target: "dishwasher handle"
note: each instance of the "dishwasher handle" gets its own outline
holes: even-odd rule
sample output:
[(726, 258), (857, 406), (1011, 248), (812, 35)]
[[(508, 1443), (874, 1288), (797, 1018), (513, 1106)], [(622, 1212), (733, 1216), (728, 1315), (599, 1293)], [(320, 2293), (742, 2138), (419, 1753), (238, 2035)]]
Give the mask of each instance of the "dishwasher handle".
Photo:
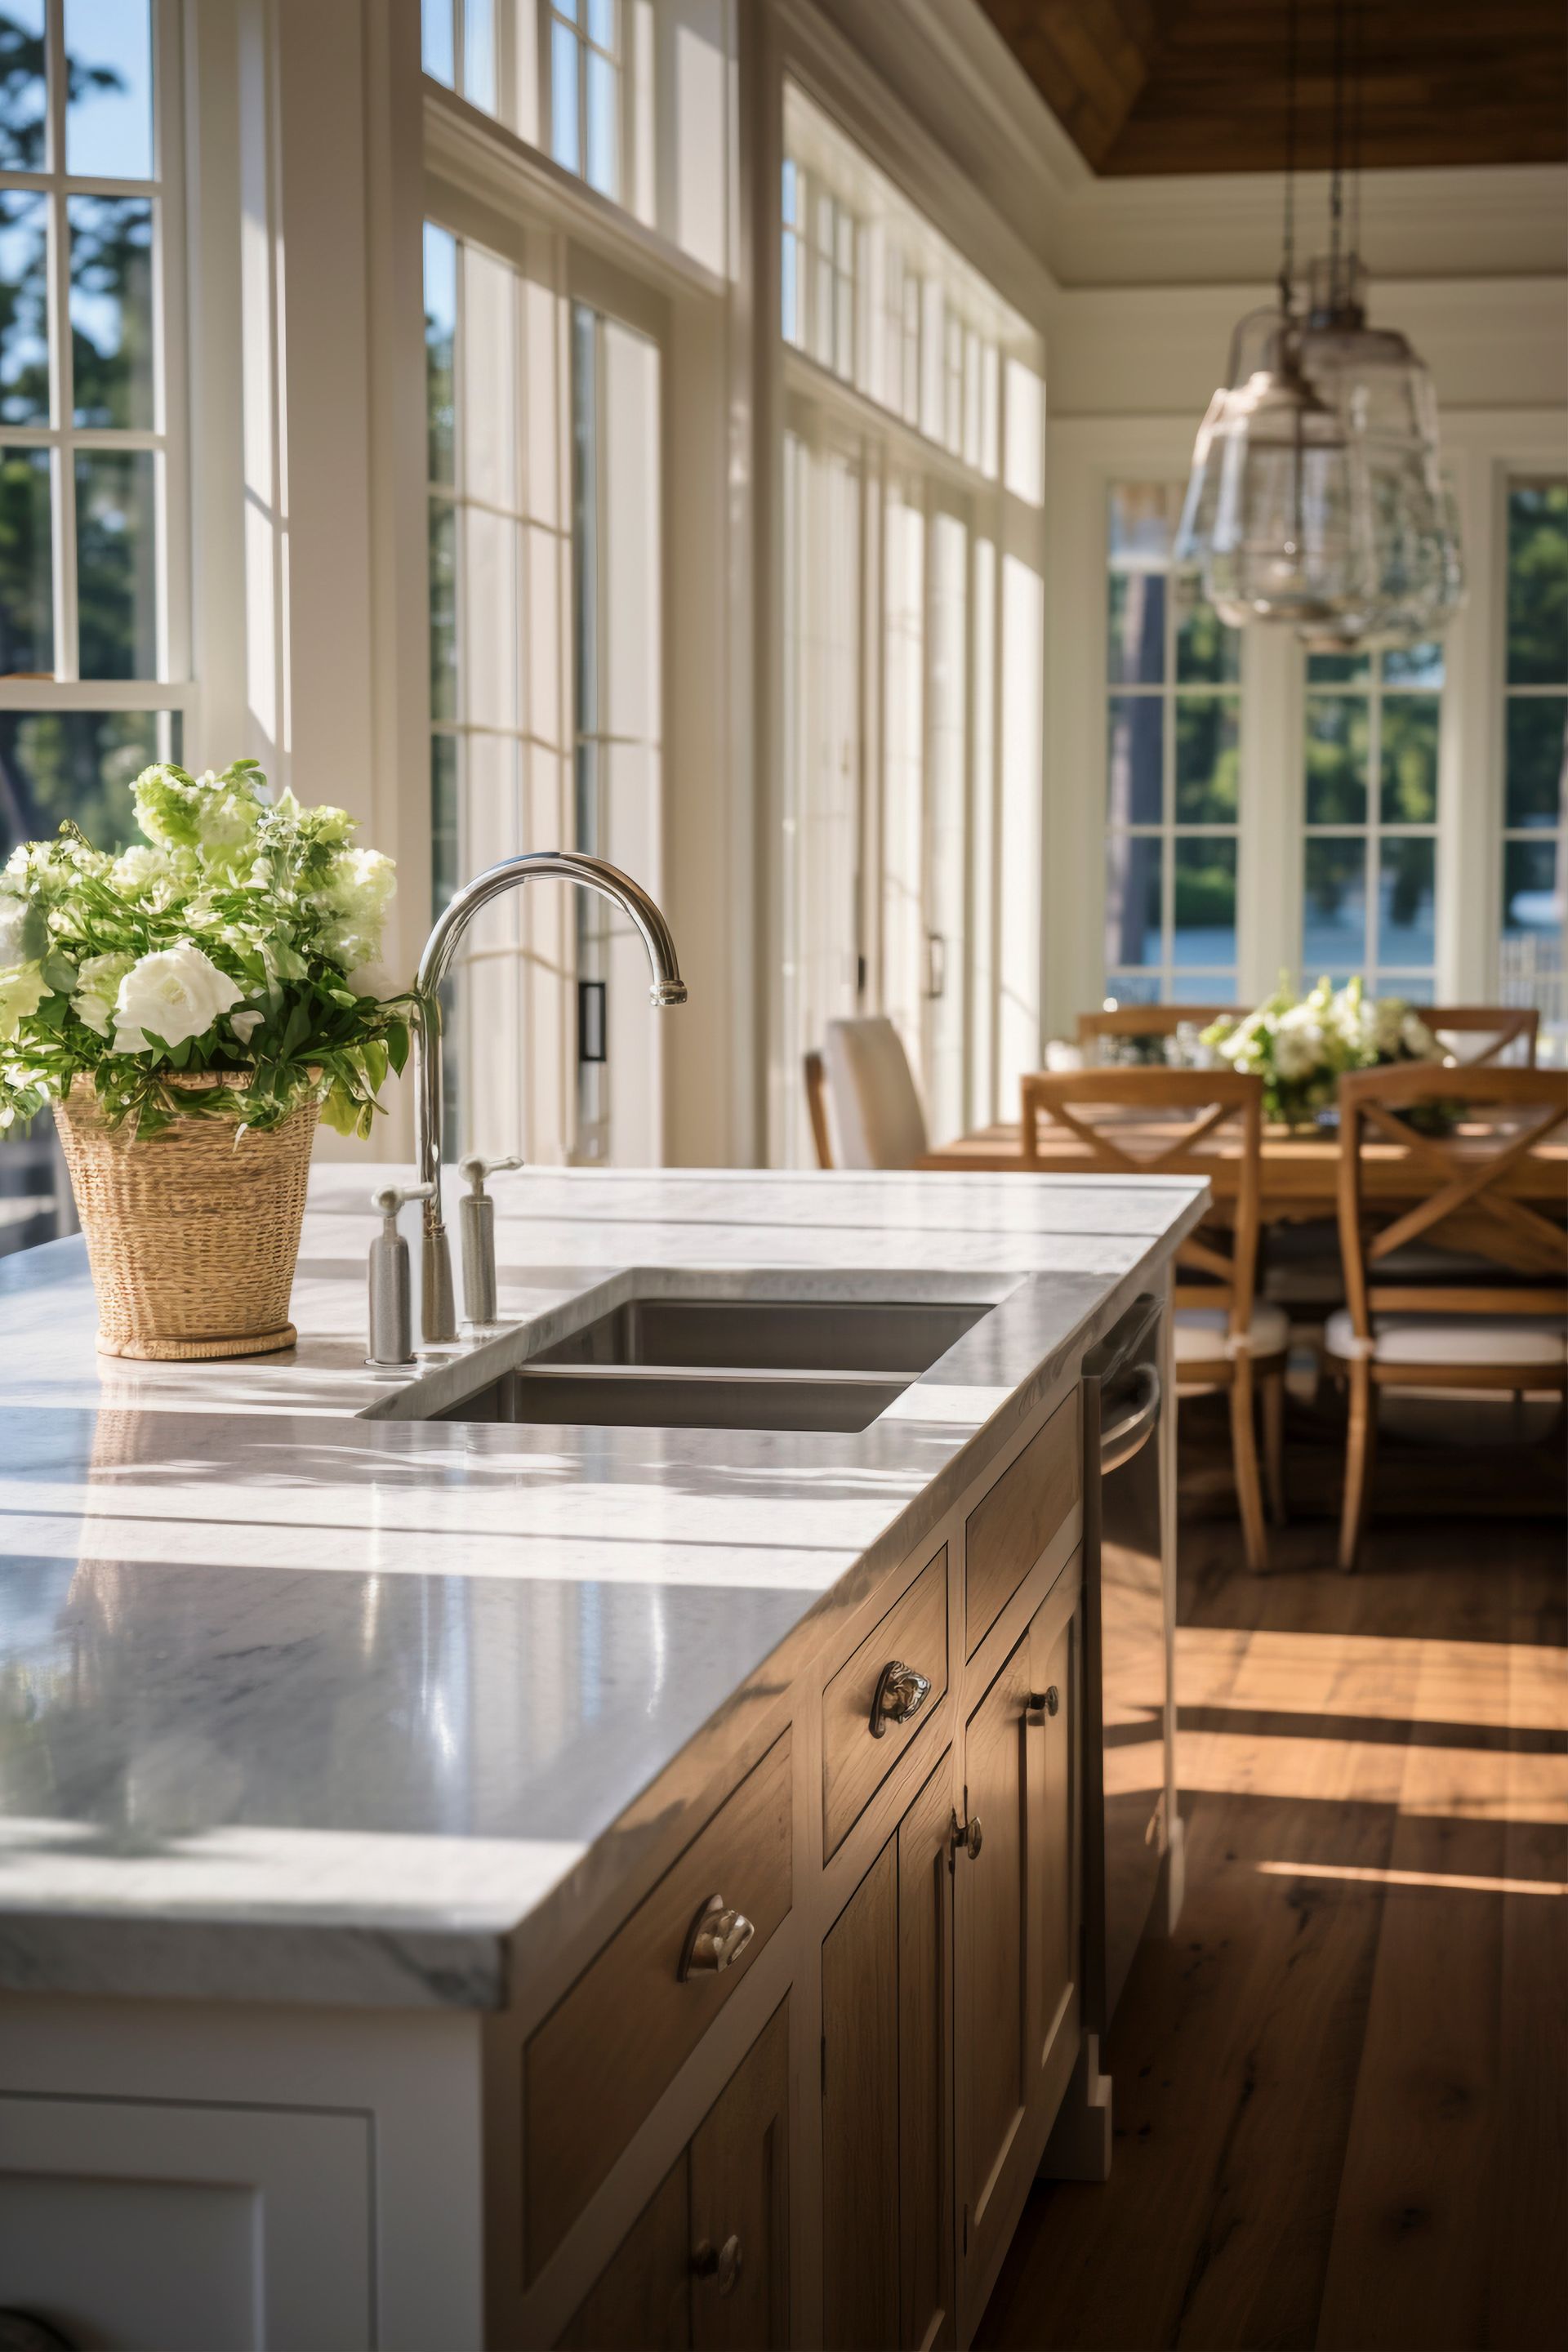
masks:
[(1126, 1396), (1131, 1409), (1102, 1429), (1100, 1439), (1100, 1474), (1104, 1477), (1121, 1467), (1137, 1454), (1152, 1433), (1158, 1420), (1162, 1398), (1162, 1385), (1156, 1366), (1146, 1362), (1136, 1366)]

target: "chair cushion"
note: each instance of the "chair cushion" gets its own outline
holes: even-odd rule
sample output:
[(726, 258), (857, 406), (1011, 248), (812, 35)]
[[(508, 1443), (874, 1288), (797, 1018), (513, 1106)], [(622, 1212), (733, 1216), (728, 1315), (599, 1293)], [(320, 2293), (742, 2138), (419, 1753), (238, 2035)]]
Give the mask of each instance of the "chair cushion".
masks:
[[(1226, 1357), (1230, 1320), (1227, 1309), (1182, 1308), (1175, 1313), (1173, 1333), (1175, 1357), (1178, 1366), (1184, 1361), (1215, 1361)], [(1249, 1330), (1250, 1352), (1255, 1356), (1267, 1356), (1285, 1352), (1289, 1343), (1289, 1318), (1282, 1308), (1268, 1301), (1255, 1301)]]
[(903, 1044), (891, 1021), (883, 1015), (828, 1022), (823, 1050), (838, 1165), (847, 1170), (910, 1168), (929, 1147), (925, 1119)]
[[(1542, 1318), (1468, 1317), (1394, 1314), (1376, 1317), (1373, 1352), (1377, 1360), (1391, 1363), (1495, 1366), (1523, 1365), (1563, 1365), (1568, 1361), (1568, 1323)], [(1325, 1347), (1331, 1355), (1352, 1359), (1362, 1351), (1348, 1309), (1330, 1317), (1325, 1331)]]

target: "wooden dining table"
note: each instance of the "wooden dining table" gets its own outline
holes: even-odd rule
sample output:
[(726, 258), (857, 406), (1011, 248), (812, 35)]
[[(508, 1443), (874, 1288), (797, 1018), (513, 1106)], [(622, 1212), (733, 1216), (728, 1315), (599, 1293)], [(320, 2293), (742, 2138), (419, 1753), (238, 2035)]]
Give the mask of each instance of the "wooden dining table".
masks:
[[(1265, 1222), (1289, 1223), (1335, 1214), (1340, 1155), (1338, 1135), (1268, 1126), (1261, 1145), (1260, 1213)], [(916, 1165), (931, 1171), (1082, 1175), (1096, 1165), (1087, 1147), (1058, 1130), (1041, 1143), (1038, 1158), (1026, 1162), (1018, 1119), (979, 1129), (924, 1154)], [(1551, 1140), (1495, 1181), (1500, 1195), (1568, 1210), (1568, 1140)], [(1411, 1153), (1392, 1142), (1367, 1145), (1363, 1151), (1363, 1197), (1390, 1205), (1423, 1197), (1432, 1183), (1415, 1175)], [(1181, 1173), (1199, 1170), (1208, 1177), (1218, 1202), (1235, 1196), (1240, 1144), (1222, 1130), (1183, 1160)], [(1132, 1157), (1157, 1157), (1161, 1138), (1160, 1123), (1142, 1118), (1117, 1122), (1118, 1138)]]

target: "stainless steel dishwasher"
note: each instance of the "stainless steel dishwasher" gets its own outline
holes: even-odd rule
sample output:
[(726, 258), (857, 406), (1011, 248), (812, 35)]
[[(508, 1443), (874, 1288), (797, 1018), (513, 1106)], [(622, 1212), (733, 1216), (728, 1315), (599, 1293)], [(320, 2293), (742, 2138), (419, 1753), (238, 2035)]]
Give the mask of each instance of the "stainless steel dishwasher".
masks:
[(1163, 1300), (1142, 1297), (1084, 1360), (1086, 1626), (1085, 1786), (1085, 2023), (1103, 2037), (1110, 2023), (1139, 1942), (1150, 1924), (1174, 1819), (1173, 1717), (1163, 1538), (1161, 1418), (1163, 1408), (1160, 1364)]

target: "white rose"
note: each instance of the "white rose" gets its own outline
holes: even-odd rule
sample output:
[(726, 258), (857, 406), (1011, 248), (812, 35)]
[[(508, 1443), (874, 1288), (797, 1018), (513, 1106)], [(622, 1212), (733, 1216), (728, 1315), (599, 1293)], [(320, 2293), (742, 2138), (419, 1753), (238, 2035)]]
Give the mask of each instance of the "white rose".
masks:
[(0, 970), (0, 1042), (8, 1042), (16, 1038), (23, 1022), (36, 1013), (49, 991), (39, 962), (26, 962)]
[(71, 1000), (73, 1008), (84, 1024), (100, 1036), (108, 1036), (120, 985), (135, 960), (127, 952), (92, 956), (85, 960), (79, 970), (78, 984)]
[(1275, 1045), (1275, 1066), (1279, 1076), (1288, 1083), (1305, 1079), (1318, 1066), (1320, 1056), (1316, 1040), (1316, 1032), (1298, 1024), (1282, 1024)]
[(188, 940), (176, 947), (141, 957), (121, 980), (116, 998), (114, 1051), (133, 1054), (150, 1050), (143, 1031), (149, 1031), (171, 1048), (206, 1032), (220, 1014), (230, 1012), (246, 992)]
[(346, 847), (334, 860), (321, 894), (325, 907), (337, 919), (322, 940), (326, 951), (345, 969), (374, 961), (379, 952), (381, 931), (388, 906), (395, 891), (395, 862), (378, 851)]
[(0, 891), (0, 969), (8, 969), (41, 961), (47, 945), (47, 928), (39, 910), (25, 898), (8, 891)]
[(163, 849), (143, 845), (133, 845), (122, 852), (114, 862), (110, 874), (110, 886), (122, 895), (137, 897), (155, 893), (168, 895), (174, 881), (173, 870), (167, 855)]

